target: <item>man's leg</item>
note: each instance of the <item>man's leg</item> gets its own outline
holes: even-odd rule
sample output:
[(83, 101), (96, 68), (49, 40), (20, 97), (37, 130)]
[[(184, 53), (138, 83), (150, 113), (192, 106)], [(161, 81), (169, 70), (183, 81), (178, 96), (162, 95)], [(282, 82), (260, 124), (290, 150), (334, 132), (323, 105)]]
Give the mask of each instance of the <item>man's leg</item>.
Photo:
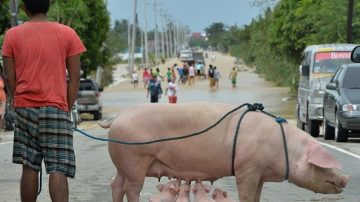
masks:
[(20, 191), (21, 189), (21, 201), (24, 202), (35, 202), (37, 198), (38, 186), (38, 171), (35, 170), (27, 166), (23, 165), (23, 170), (21, 180)]
[(52, 172), (51, 174), (50, 172), (49, 184), (49, 188), (51, 200), (54, 202), (68, 202), (69, 194), (68, 189), (68, 185), (67, 178), (65, 175), (65, 174), (57, 172)]

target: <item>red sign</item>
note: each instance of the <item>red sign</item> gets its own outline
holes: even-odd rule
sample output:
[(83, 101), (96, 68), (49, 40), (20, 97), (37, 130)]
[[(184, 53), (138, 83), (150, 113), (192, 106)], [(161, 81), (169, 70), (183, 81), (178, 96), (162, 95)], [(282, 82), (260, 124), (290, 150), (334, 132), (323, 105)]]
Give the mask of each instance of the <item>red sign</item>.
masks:
[(351, 55), (351, 52), (318, 52), (320, 53), (316, 53), (315, 57), (315, 61), (325, 60), (329, 60), (329, 59), (333, 60), (340, 59), (350, 59)]

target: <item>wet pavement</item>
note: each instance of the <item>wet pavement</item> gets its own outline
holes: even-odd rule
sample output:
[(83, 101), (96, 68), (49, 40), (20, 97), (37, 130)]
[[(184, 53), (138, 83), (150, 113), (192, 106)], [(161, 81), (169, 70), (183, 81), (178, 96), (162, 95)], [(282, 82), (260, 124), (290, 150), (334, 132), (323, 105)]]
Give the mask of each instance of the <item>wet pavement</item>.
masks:
[[(291, 124), (295, 124), (294, 115), (295, 101), (288, 98), (288, 89), (275, 86), (271, 83), (265, 81), (243, 65), (239, 65), (242, 71), (238, 75), (238, 88), (232, 88), (228, 77), (230, 70), (234, 65), (234, 58), (224, 55), (217, 54), (217, 59), (214, 63), (221, 72), (222, 78), (218, 89), (209, 89), (209, 80), (197, 79), (193, 87), (187, 84), (179, 85), (178, 102), (182, 103), (189, 102), (223, 102), (232, 104), (236, 106), (246, 103), (262, 103), (266, 111), (288, 119)], [(75, 150), (77, 158), (77, 173), (75, 179), (69, 179), (70, 195), (70, 201), (111, 201), (111, 193), (110, 182), (115, 173), (115, 169), (108, 154), (106, 142), (101, 142), (90, 139), (75, 133)], [(343, 194), (333, 195), (314, 194), (310, 191), (300, 188), (287, 182), (277, 183), (266, 183), (263, 189), (261, 201), (360, 201), (360, 196), (358, 192), (360, 185), (360, 175), (358, 171), (360, 167), (360, 162), (358, 158), (329, 149), (340, 161), (343, 165), (345, 173), (353, 175)], [(103, 118), (114, 116), (122, 109), (126, 107), (149, 102), (149, 98), (146, 98), (146, 91), (140, 82), (139, 87), (134, 89), (126, 78), (122, 78), (120, 83), (105, 89), (102, 94), (103, 110)], [(12, 142), (6, 142), (12, 139), (11, 131), (2, 136), (0, 147), (0, 201), (19, 201), (19, 182), (21, 166), (12, 164), (11, 159)], [(90, 115), (85, 114), (81, 116), (84, 121), (80, 124), (80, 128), (98, 137), (107, 138), (106, 130), (100, 128)], [(238, 199), (235, 177), (227, 177), (218, 180), (212, 185), (228, 192), (231, 198)], [(141, 201), (148, 201), (151, 195), (157, 192), (155, 186), (159, 184), (156, 178), (147, 178), (141, 193)], [(49, 201), (47, 176), (43, 173), (43, 189), (38, 201)], [(347, 151), (358, 152), (358, 142), (355, 138), (346, 149)], [(160, 102), (167, 103), (167, 98), (163, 97)], [(163, 177), (161, 183), (167, 183), (168, 179)], [(168, 61), (167, 66), (173, 64), (176, 60)], [(165, 75), (165, 64), (160, 68)], [(166, 86), (165, 81), (162, 88)]]

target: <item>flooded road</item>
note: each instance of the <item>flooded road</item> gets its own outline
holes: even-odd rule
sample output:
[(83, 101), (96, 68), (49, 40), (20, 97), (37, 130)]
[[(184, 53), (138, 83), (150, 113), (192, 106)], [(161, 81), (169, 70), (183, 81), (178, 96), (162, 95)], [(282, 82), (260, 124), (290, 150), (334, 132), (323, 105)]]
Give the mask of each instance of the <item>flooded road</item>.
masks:
[[(220, 71), (222, 76), (218, 89), (209, 89), (209, 80), (197, 79), (193, 87), (187, 84), (179, 85), (178, 103), (193, 102), (221, 102), (233, 104), (238, 106), (244, 103), (262, 103), (266, 111), (278, 116), (288, 119), (290, 123), (294, 124), (294, 116), (295, 100), (286, 101), (288, 96), (288, 88), (277, 87), (261, 78), (243, 65), (238, 65), (242, 71), (238, 73), (238, 88), (232, 88), (228, 78), (230, 70), (234, 65), (234, 58), (218, 54), (214, 63)], [(115, 169), (108, 154), (106, 142), (96, 141), (75, 133), (74, 137), (77, 166), (77, 171), (75, 179), (69, 179), (70, 195), (70, 201), (85, 201), (94, 202), (111, 201), (111, 193), (110, 182), (115, 173)], [(333, 195), (314, 194), (310, 191), (300, 188), (287, 182), (277, 183), (265, 183), (260, 201), (359, 201), (360, 197), (358, 190), (360, 186), (360, 175), (358, 171), (360, 164), (358, 160), (342, 153), (337, 152), (330, 150), (343, 164), (344, 172), (353, 176), (343, 194)], [(149, 102), (149, 98), (146, 98), (146, 91), (140, 82), (139, 87), (135, 89), (131, 86), (130, 81), (126, 81), (106, 89), (102, 94), (103, 110), (103, 118), (114, 116), (122, 109), (126, 107)], [(19, 201), (19, 192), (20, 166), (11, 163), (12, 143), (0, 143), (0, 202), (5, 202)], [(98, 137), (106, 138), (107, 130), (100, 128), (90, 115), (81, 115), (84, 120), (78, 127)], [(237, 189), (234, 177), (228, 177), (217, 180), (212, 187), (220, 188), (228, 192), (230, 197), (236, 200), (238, 199)], [(155, 178), (146, 178), (144, 187), (141, 193), (141, 201), (146, 202), (158, 190), (154, 187), (160, 183)], [(43, 187), (38, 201), (50, 201), (48, 190), (47, 176), (43, 173)], [(173, 60), (160, 68), (165, 75), (165, 67), (179, 61)], [(159, 102), (168, 103), (167, 98), (163, 97)], [(169, 179), (162, 177), (161, 183), (167, 183)], [(163, 89), (167, 84), (163, 82)]]

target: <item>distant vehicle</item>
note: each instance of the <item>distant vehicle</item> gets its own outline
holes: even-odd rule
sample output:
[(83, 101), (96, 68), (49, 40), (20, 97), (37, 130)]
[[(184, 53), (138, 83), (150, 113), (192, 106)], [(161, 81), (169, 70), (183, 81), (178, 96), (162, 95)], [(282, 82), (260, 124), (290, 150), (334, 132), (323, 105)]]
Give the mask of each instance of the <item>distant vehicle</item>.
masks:
[(326, 86), (326, 89), (324, 97), (324, 110), (323, 125), (324, 139), (334, 139), (338, 142), (347, 142), (349, 134), (356, 132), (360, 132), (360, 78), (360, 64), (347, 64), (340, 67)]
[(80, 114), (83, 113), (90, 113), (94, 115), (94, 119), (99, 121), (102, 117), (102, 105), (100, 97), (100, 92), (104, 91), (103, 90), (100, 86), (99, 88), (97, 84), (94, 80), (90, 79), (81, 79), (80, 82), (80, 86), (79, 88), (77, 102), (78, 106), (78, 110)]
[(206, 66), (205, 62), (204, 53), (202, 52), (196, 52), (194, 53), (193, 54), (193, 60), (192, 62), (194, 63), (196, 71), (197, 71), (197, 75), (202, 77), (205, 78), (206, 78), (206, 72), (205, 68)]
[(298, 91), (298, 101), (296, 108), (297, 126), (301, 129), (312, 135), (314, 137), (318, 137), (319, 135), (320, 126), (323, 120), (323, 98), (324, 96), (326, 83), (328, 83), (331, 77), (341, 65), (351, 63), (350, 57), (352, 49), (357, 45), (351, 44), (322, 44), (320, 45), (315, 45), (309, 46), (304, 50), (303, 59), (300, 68), (300, 75)]
[(180, 53), (180, 60), (184, 62), (192, 61), (194, 60), (193, 55), (193, 54), (192, 50), (188, 49), (186, 50), (182, 50)]

